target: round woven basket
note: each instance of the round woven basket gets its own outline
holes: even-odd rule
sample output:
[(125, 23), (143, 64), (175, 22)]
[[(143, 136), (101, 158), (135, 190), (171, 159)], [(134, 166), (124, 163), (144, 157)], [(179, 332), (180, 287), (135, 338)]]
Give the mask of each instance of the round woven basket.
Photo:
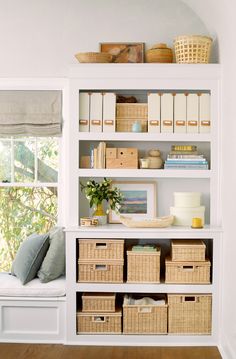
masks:
[(212, 38), (206, 36), (194, 35), (191, 36), (185, 35), (183, 36), (179, 36), (175, 38), (174, 43), (175, 55), (177, 63), (209, 63), (211, 48), (212, 42)]
[(81, 63), (108, 63), (112, 62), (112, 60), (113, 56), (111, 54), (103, 52), (85, 52), (83, 53), (79, 53), (75, 54), (76, 59)]
[(172, 50), (171, 48), (168, 48), (166, 44), (161, 43), (155, 45), (150, 49), (146, 52), (146, 62), (151, 63), (172, 63), (173, 59), (173, 55)]

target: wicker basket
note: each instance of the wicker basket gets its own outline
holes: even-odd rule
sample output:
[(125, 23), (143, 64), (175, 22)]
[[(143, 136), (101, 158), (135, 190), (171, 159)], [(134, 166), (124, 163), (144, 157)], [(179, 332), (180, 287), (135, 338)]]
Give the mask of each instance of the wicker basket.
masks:
[(157, 247), (157, 251), (153, 252), (143, 251), (137, 251), (127, 250), (127, 282), (132, 283), (138, 283), (142, 282), (151, 283), (160, 283), (160, 249), (161, 248)]
[(207, 260), (204, 262), (173, 262), (168, 257), (165, 261), (165, 282), (168, 283), (191, 284), (210, 284), (210, 268), (211, 264), (209, 260)]
[(172, 63), (173, 61), (173, 53), (171, 48), (168, 48), (166, 44), (160, 43), (153, 46), (153, 47), (146, 52), (146, 62), (149, 63)]
[(167, 334), (167, 304), (159, 306), (153, 305), (140, 305), (126, 304), (124, 299), (123, 310), (123, 333), (128, 334)]
[(135, 122), (136, 122), (140, 123), (141, 131), (142, 132), (147, 132), (148, 124), (148, 105), (145, 103), (117, 103), (116, 106), (116, 131), (119, 132), (132, 132), (132, 127)]
[(172, 261), (205, 261), (205, 257), (206, 247), (205, 243), (201, 240), (188, 240), (182, 239), (184, 240), (172, 240), (171, 243), (171, 257)]
[(76, 59), (81, 63), (108, 63), (112, 62), (113, 56), (110, 54), (103, 52), (87, 52), (83, 53), (79, 53), (75, 54)]
[(114, 313), (89, 313), (77, 312), (77, 330), (78, 334), (120, 334), (121, 332), (122, 317), (121, 310)]
[(123, 260), (124, 258), (124, 240), (118, 239), (119, 240), (113, 239), (79, 239), (79, 258), (82, 259), (90, 259), (94, 260), (99, 259), (108, 260), (112, 259)]
[(95, 260), (97, 261), (91, 260), (79, 259), (79, 282), (102, 282), (119, 283), (123, 283), (123, 269), (124, 261), (119, 260)]
[(98, 312), (102, 313), (109, 312), (115, 312), (115, 301), (116, 295), (112, 293), (84, 293), (82, 296), (82, 311), (85, 312), (91, 312), (95, 313)]
[(211, 334), (212, 318), (212, 294), (168, 294), (168, 333), (171, 334)]
[(211, 48), (212, 42), (212, 38), (205, 36), (194, 35), (190, 36), (179, 36), (175, 38), (174, 43), (176, 62), (179, 63), (209, 63)]

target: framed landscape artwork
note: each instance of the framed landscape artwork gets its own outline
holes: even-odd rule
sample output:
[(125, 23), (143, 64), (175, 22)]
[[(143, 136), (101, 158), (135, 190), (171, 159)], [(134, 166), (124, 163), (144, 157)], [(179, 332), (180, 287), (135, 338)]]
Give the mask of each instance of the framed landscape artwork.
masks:
[[(151, 219), (157, 216), (156, 211), (157, 206), (156, 195), (156, 182), (145, 182), (123, 181), (113, 181), (112, 184), (115, 187), (119, 188), (123, 196), (123, 201), (121, 205), (120, 212), (124, 216), (139, 220), (146, 219)], [(118, 215), (113, 211), (109, 211), (109, 223), (120, 223)]]
[(144, 61), (144, 43), (101, 43), (100, 46), (100, 51), (102, 52), (106, 52), (114, 56), (112, 62), (117, 63), (143, 63)]

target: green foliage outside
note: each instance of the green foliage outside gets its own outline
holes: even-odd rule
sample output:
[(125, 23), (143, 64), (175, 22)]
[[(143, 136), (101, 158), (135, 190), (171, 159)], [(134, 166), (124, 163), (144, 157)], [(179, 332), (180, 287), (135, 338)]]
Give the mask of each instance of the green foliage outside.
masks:
[[(26, 239), (29, 235), (35, 232), (40, 233), (45, 233), (57, 223), (57, 187), (4, 187), (0, 185), (0, 271), (9, 271), (13, 260), (18, 249), (22, 241)], [(0, 166), (0, 181), (8, 183), (12, 173), (6, 173), (6, 168), (14, 168), (14, 174), (15, 182), (25, 182), (30, 183), (34, 182), (35, 176), (35, 143), (28, 141), (16, 141), (14, 144), (14, 166)], [(57, 183), (57, 171), (58, 149), (57, 141), (51, 139), (38, 141), (37, 148), (37, 153), (38, 179), (40, 183)], [(0, 143), (0, 158), (10, 158), (8, 153), (9, 149), (9, 144), (4, 139), (4, 144)]]

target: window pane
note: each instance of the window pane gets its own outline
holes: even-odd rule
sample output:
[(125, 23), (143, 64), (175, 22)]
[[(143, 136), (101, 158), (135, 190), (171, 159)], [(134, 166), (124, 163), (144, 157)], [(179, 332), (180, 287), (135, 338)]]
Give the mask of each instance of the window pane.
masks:
[(48, 183), (52, 182), (56, 183), (58, 179), (58, 140), (54, 138), (48, 138), (46, 139), (38, 139), (37, 142), (38, 165), (38, 178), (39, 182), (44, 182)]
[(0, 182), (10, 182), (11, 180), (11, 142), (8, 140), (0, 140)]
[(14, 166), (15, 178), (15, 182), (34, 182), (35, 178), (35, 140), (25, 139), (27, 140), (14, 140)]
[(44, 233), (48, 232), (50, 228), (54, 226), (57, 221), (57, 188), (52, 187), (36, 188), (26, 188), (12, 187), (6, 188), (0, 187), (0, 271), (6, 271), (10, 270), (12, 262), (21, 242), (34, 232), (40, 233)]

